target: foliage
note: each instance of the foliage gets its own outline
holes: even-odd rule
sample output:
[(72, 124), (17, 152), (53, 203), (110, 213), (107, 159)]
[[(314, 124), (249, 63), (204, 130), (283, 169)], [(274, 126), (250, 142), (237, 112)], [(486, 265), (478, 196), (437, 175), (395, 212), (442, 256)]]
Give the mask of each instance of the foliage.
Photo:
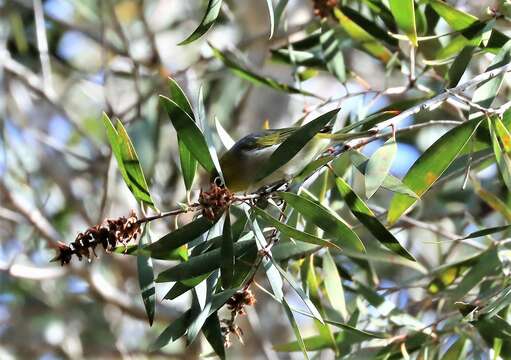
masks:
[[(185, 52), (199, 44), (206, 49), (194, 65), (205, 68), (192, 87), (185, 73), (193, 73), (194, 67), (168, 74), (143, 9), (137, 10), (155, 56), (146, 63), (132, 55), (117, 6), (111, 9), (114, 26), (123, 44), (124, 56), (132, 60), (137, 102), (127, 113), (106, 107), (101, 120), (98, 112), (90, 122), (101, 125), (100, 140), (109, 142), (111, 156), (97, 155), (104, 165), (103, 196), (91, 194), (101, 221), (108, 197), (109, 161), (116, 166), (140, 213), (96, 224), (84, 209), (87, 230), (72, 241), (63, 241), (58, 231), (69, 233), (70, 224), (55, 214), (46, 219), (42, 210), (28, 208), (12, 194), (23, 178), (5, 160), (0, 167), (5, 176), (0, 185), (9, 213), (19, 214), (57, 253), (56, 259), (66, 265), (74, 256), (91, 258), (99, 244), (116, 254), (94, 263), (137, 263), (138, 296), (150, 326), (157, 324), (158, 336), (137, 350), (157, 352), (173, 348), (181, 338), (190, 347), (181, 351), (189, 356), (203, 337), (209, 344), (202, 352), (223, 358), (235, 357), (240, 346), (262, 342), (265, 354), (299, 352), (304, 359), (326, 351), (341, 359), (418, 359), (511, 358), (510, 263), (511, 118), (507, 74), (511, 69), (511, 41), (504, 32), (509, 22), (507, 1), (477, 17), (452, 3), (438, 0), (343, 1), (317, 0), (299, 5), (286, 1), (261, 1), (264, 11), (252, 14), (270, 22), (262, 41), (272, 45), (265, 53), (278, 71), (264, 71), (250, 64), (243, 41), (223, 47), (213, 34), (237, 19), (235, 2), (212, 0), (204, 3), (202, 21), (174, 48)], [(231, 139), (239, 126), (256, 131), (261, 129), (240, 115), (244, 102), (257, 87), (258, 94), (268, 94), (280, 108), (279, 99), (290, 98), (293, 118), (285, 117), (285, 133), (271, 133), (264, 140), (248, 137), (242, 147)], [(6, 71), (55, 107), (52, 91), (26, 80), (17, 61), (29, 57), (19, 37), (27, 34), (13, 26), (21, 11), (11, 7), (12, 61), (5, 64)], [(243, 156), (229, 165), (221, 155), (228, 149), (250, 151), (271, 149), (271, 154), (254, 169), (243, 165)], [(252, 171), (256, 187), (237, 192), (229, 191), (230, 165), (238, 172)], [(174, 307), (179, 296), (186, 295), (186, 305), (169, 316), (159, 318), (158, 289), (168, 291), (161, 302)], [(274, 338), (263, 331), (285, 319), (290, 337)], [(297, 27), (290, 25), (295, 6), (307, 8), (309, 19)], [(68, 271), (94, 284), (92, 269), (71, 264)], [(137, 311), (97, 289), (96, 296), (130, 313)], [(319, 139), (331, 142), (308, 159), (302, 151)], [(159, 87), (148, 87), (145, 101), (140, 80), (149, 72)], [(63, 152), (68, 158), (77, 142), (88, 140), (94, 149), (96, 139), (69, 139)], [(18, 287), (10, 264), (7, 294)], [(9, 120), (5, 120), (3, 147), (10, 148)], [(274, 178), (290, 166), (299, 169), (289, 178)], [(116, 198), (129, 196), (124, 187), (115, 186)], [(102, 33), (103, 46), (115, 52), (116, 42), (107, 47), (107, 33)], [(171, 160), (173, 178), (161, 179)], [(65, 218), (80, 210), (72, 206), (62, 211)], [(77, 138), (90, 130), (77, 125), (75, 131)], [(270, 314), (271, 307), (278, 307), (277, 317)], [(197, 98), (187, 96), (195, 86)], [(413, 164), (404, 161), (414, 155)]]

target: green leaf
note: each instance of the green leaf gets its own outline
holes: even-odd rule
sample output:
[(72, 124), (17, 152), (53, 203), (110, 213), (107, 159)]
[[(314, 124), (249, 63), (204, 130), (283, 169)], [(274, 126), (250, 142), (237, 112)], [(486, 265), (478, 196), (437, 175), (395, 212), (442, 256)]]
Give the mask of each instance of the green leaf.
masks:
[[(492, 122), (490, 118), (488, 118), (487, 121), (488, 126), (492, 142), (492, 146), (498, 168), (502, 176), (504, 183), (508, 189), (511, 189), (511, 160), (508, 154), (504, 152), (500, 145), (496, 127), (497, 127), (496, 123)], [(497, 118), (493, 120), (499, 120)]]
[(292, 94), (300, 94), (313, 97), (319, 97), (312, 93), (301, 90), (286, 84), (281, 83), (276, 80), (269, 77), (265, 77), (254, 73), (245, 68), (239, 64), (235, 61), (231, 59), (224, 53), (210, 44), (210, 46), (212, 49), (214, 56), (223, 62), (225, 66), (232, 70), (234, 74), (256, 85), (262, 85), (267, 86), (275, 90), (284, 92)]
[[(150, 326), (152, 326), (155, 312), (155, 289), (153, 265), (150, 257), (143, 255), (137, 255), (137, 265), (138, 279), (141, 292), (142, 298), (148, 319)], [(151, 243), (151, 238), (149, 224), (146, 224), (138, 246), (140, 250), (145, 244)]]
[[(186, 189), (190, 191), (194, 179), (197, 167), (197, 160), (192, 155), (185, 144), (178, 138), (178, 144), (181, 168)], [(190, 103), (184, 92), (177, 82), (173, 79), (169, 77), (169, 86), (170, 98), (191, 118), (195, 121), (195, 117)], [(179, 117), (179, 114), (175, 115)]]
[(327, 297), (333, 308), (339, 312), (344, 319), (348, 319), (348, 313), (344, 296), (344, 292), (341, 279), (337, 267), (334, 260), (329, 251), (326, 251), (323, 257), (323, 263), (324, 283)]
[(466, 340), (466, 338), (462, 337), (460, 337), (452, 344), (444, 354), (441, 359), (442, 360), (460, 360), (463, 353), (463, 350), (465, 346)]
[(253, 233), (256, 240), (258, 251), (266, 251), (269, 255), (262, 258), (262, 265), (267, 277), (268, 281), (269, 282), (276, 300), (280, 302), (284, 299), (283, 286), (283, 282), (281, 277), (272, 259), (272, 254), (268, 247), (268, 243), (254, 215), (249, 213), (246, 209), (246, 216), (250, 219), (249, 223)]
[(184, 182), (185, 182), (185, 186), (187, 190), (190, 190), (193, 184), (193, 183), (197, 168), (197, 160), (193, 157), (191, 153), (183, 142), (178, 139), (178, 145), (180, 161), (181, 168)]
[(476, 231), (469, 234), (462, 238), (465, 239), (475, 238), (492, 234), (504, 231), (511, 229), (511, 225), (504, 225), (506, 226), (501, 226), (488, 228)]
[(389, 0), (390, 9), (394, 17), (399, 28), (403, 30), (407, 35), (414, 47), (418, 47), (415, 12), (414, 5), (414, 0)]
[(463, 49), (456, 57), (449, 69), (447, 76), (448, 81), (447, 88), (452, 88), (456, 86), (459, 82), (468, 66), (474, 54), (475, 46), (467, 45)]
[(315, 141), (314, 136), (330, 122), (335, 118), (339, 110), (338, 108), (322, 115), (296, 130), (283, 142), (281, 143), (264, 164), (258, 173), (257, 180), (260, 180), (271, 174), (283, 166), (299, 153), (309, 141)]
[(207, 273), (200, 276), (180, 282), (176, 282), (164, 297), (164, 299), (173, 300), (183, 294), (192, 289), (210, 276), (213, 273)]
[(147, 183), (145, 178), (134, 147), (121, 121), (117, 120), (117, 130), (104, 112), (103, 117), (103, 122), (107, 132), (107, 136), (120, 171), (126, 184), (134, 196), (136, 200), (154, 208), (154, 204), (149, 191)]
[(281, 222), (273, 217), (263, 210), (256, 207), (252, 209), (256, 212), (255, 213), (270, 225), (274, 227), (278, 230), (283, 234), (295, 240), (300, 241), (306, 243), (318, 245), (322, 247), (328, 247), (333, 248), (340, 251), (342, 249), (336, 244), (308, 233), (296, 229), (288, 225)]
[[(156, 282), (182, 281), (188, 279), (194, 278), (220, 268), (222, 257), (221, 249), (219, 248), (191, 258), (187, 261), (177, 265), (162, 272), (157, 277)], [(253, 247), (256, 247), (254, 241), (241, 241), (234, 244), (234, 250), (235, 256), (239, 256), (248, 251)]]
[(221, 270), (221, 276), (222, 286), (225, 290), (230, 287), (232, 283), (234, 274), (234, 263), (235, 259), (234, 254), (234, 240), (232, 235), (230, 215), (229, 211), (225, 211), (225, 219), (223, 228), (221, 250), (222, 255)]
[[(400, 180), (389, 173), (383, 180), (382, 187), (390, 191), (407, 195), (411, 197), (418, 198), (418, 196), (405, 185)], [(368, 158), (361, 153), (357, 151), (351, 151), (349, 155), (352, 163), (359, 171), (367, 177), (366, 171), (367, 169)]]
[(326, 22), (326, 21), (322, 22), (320, 40), (323, 59), (325, 63), (326, 67), (330, 73), (336, 77), (339, 81), (344, 83), (346, 80), (346, 72), (344, 60), (342, 52), (339, 45), (339, 41), (336, 34), (334, 30), (329, 27)]
[(363, 48), (370, 54), (381, 60), (382, 62), (386, 63), (392, 58), (392, 53), (364, 28), (357, 23), (338, 8), (334, 8), (334, 13), (339, 23), (348, 34), (352, 38), (360, 43)]
[(292, 193), (285, 192), (278, 195), (290, 206), (300, 213), (306, 220), (323, 229), (328, 237), (332, 238), (332, 241), (340, 247), (353, 250), (357, 252), (365, 252), (365, 248), (359, 237), (357, 235), (338, 215), (319, 204), (303, 197)]
[(412, 255), (404, 248), (394, 236), (378, 219), (370, 209), (357, 195), (351, 188), (345, 180), (338, 176), (337, 176), (335, 180), (338, 190), (353, 214), (381, 244), (397, 254), (412, 261), (416, 261)]
[(511, 134), (507, 128), (499, 117), (495, 117), (493, 120), (494, 122), (495, 130), (502, 145), (503, 149), (505, 153), (511, 153)]
[(371, 198), (380, 187), (388, 176), (397, 152), (397, 146), (394, 136), (388, 140), (372, 155), (367, 164), (365, 180), (366, 192), (367, 198)]
[(211, 346), (220, 359), (225, 359), (226, 353), (225, 355), (224, 340), (223, 335), (221, 331), (220, 323), (217, 312), (215, 312), (207, 318), (202, 329), (204, 335)]
[(165, 328), (165, 329), (151, 346), (151, 350), (156, 350), (161, 348), (170, 343), (175, 341), (181, 337), (185, 334), (192, 319), (191, 316), (191, 310), (188, 310), (184, 313)]
[[(418, 158), (403, 179), (403, 183), (420, 197), (422, 197), (458, 156), (475, 132), (481, 121), (480, 119), (474, 119), (452, 129), (445, 134), (439, 139)], [(401, 194), (396, 194), (391, 201), (388, 213), (388, 222), (393, 225), (404, 212), (416, 203), (417, 199)]]
[(212, 26), (215, 22), (219, 15), (221, 8), (222, 4), (222, 0), (209, 0), (206, 11), (199, 25), (185, 40), (181, 41), (178, 45), (183, 45), (188, 44), (198, 39), (206, 33)]
[(323, 324), (324, 324), (324, 320), (315, 306), (299, 285), (295, 283), (295, 282), (290, 275), (271, 259), (274, 265), (278, 271), (282, 276), (290, 285), (295, 291), (302, 300), (310, 312), (313, 317)]
[(164, 258), (165, 255), (170, 253), (181, 246), (194, 240), (209, 230), (215, 223), (204, 217), (201, 217), (169, 233), (150, 245), (143, 248), (151, 253), (151, 257), (160, 258)]
[(160, 104), (166, 111), (178, 135), (178, 139), (183, 142), (196, 160), (209, 172), (216, 168), (211, 158), (208, 146), (204, 137), (201, 131), (197, 126), (194, 120), (174, 101), (164, 96), (160, 95)]
[[(473, 102), (483, 107), (490, 107), (498, 93), (503, 82), (505, 74), (501, 74), (492, 78), (478, 86), (472, 97), (472, 102)], [(511, 41), (508, 41), (500, 50), (486, 70), (487, 72), (505, 65), (509, 63), (511, 59)], [(479, 115), (473, 112), (469, 118), (471, 119)]]
[(286, 314), (291, 324), (294, 333), (297, 340), (297, 343), (304, 356), (305, 359), (309, 359), (309, 358), (305, 344), (300, 332), (300, 329), (298, 325), (290, 307), (285, 299), (283, 299), (282, 304), (284, 308)]

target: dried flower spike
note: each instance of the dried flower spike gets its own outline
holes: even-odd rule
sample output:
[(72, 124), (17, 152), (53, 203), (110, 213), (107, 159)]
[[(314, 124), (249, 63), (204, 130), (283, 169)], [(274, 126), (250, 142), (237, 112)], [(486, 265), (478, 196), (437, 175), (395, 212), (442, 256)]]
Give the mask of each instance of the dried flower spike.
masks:
[(69, 264), (74, 254), (81, 261), (83, 256), (91, 260), (91, 254), (97, 257), (95, 249), (98, 244), (102, 245), (105, 250), (110, 251), (120, 244), (125, 246), (130, 242), (136, 240), (141, 231), (140, 224), (134, 210), (131, 210), (129, 217), (120, 217), (116, 219), (105, 219), (101, 225), (96, 225), (89, 228), (83, 233), (79, 233), (73, 242), (68, 245), (63, 243), (58, 243), (58, 255), (51, 261), (60, 261), (61, 265)]
[(313, 0), (313, 3), (314, 15), (321, 18), (325, 18), (329, 16), (331, 13), (332, 9), (336, 7), (337, 5), (337, 0)]

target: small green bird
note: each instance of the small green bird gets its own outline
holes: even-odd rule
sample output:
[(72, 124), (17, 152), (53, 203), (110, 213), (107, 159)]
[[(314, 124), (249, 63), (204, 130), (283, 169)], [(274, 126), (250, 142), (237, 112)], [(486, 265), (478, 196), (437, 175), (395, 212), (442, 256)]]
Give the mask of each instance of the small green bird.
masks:
[[(226, 186), (231, 192), (253, 192), (267, 185), (289, 180), (296, 176), (312, 161), (329, 147), (333, 140), (339, 141), (351, 138), (367, 136), (368, 133), (348, 134), (331, 134), (332, 126), (326, 126), (311, 139), (293, 158), (280, 168), (261, 180), (258, 179), (259, 173), (274, 151), (300, 127), (295, 127), (264, 130), (252, 133), (238, 140), (219, 160)], [(215, 170), (211, 176), (211, 182), (222, 186), (218, 173)]]

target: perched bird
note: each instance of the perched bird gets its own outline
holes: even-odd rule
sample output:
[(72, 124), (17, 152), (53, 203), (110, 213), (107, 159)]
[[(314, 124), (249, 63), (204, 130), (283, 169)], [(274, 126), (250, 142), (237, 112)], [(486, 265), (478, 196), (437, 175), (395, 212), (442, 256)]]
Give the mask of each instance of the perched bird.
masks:
[[(287, 181), (298, 175), (309, 163), (326, 150), (332, 142), (356, 137), (361, 137), (361, 133), (357, 134), (331, 134), (332, 126), (326, 126), (315, 135), (293, 158), (277, 170), (260, 180), (258, 177), (263, 166), (268, 160), (274, 151), (300, 127), (295, 127), (264, 130), (252, 133), (238, 140), (228, 151), (223, 154), (219, 160), (225, 182), (222, 184), (217, 172), (213, 171), (210, 181), (218, 185), (225, 185), (232, 192), (253, 192), (267, 185), (272, 185), (281, 181)], [(367, 132), (362, 135), (367, 136)]]

